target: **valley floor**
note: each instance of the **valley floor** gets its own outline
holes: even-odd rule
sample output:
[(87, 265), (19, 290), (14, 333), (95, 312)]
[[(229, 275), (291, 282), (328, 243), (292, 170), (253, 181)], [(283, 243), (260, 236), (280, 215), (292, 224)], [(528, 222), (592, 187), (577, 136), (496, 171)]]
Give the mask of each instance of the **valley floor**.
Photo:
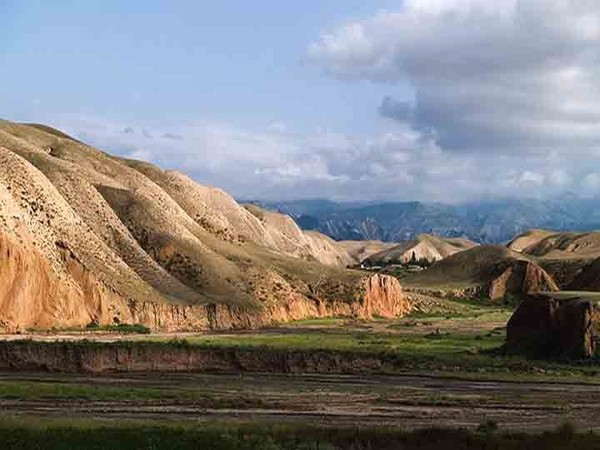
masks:
[(36, 373), (20, 374), (0, 373), (0, 407), (3, 416), (41, 416), (65, 419), (158, 420), (176, 423), (183, 421), (197, 422), (224, 421), (231, 423), (259, 422), (274, 424), (285, 422), (306, 425), (326, 424), (332, 427), (363, 427), (384, 426), (406, 430), (433, 427), (473, 429), (488, 420), (496, 423), (500, 430), (533, 432), (553, 429), (566, 421), (572, 422), (581, 430), (600, 430), (600, 384), (490, 381), (458, 379), (435, 376), (395, 375), (391, 376), (377, 375), (215, 374), (197, 374), (189, 373), (167, 374), (156, 373), (87, 375)]
[[(404, 433), (398, 439), (411, 439), (423, 429), (465, 430), (467, 434), (442, 437), (445, 444), (455, 438), (466, 442), (462, 448), (518, 448), (517, 442), (530, 439), (551, 439), (544, 434), (568, 422), (581, 432), (600, 432), (600, 366), (597, 360), (584, 362), (534, 361), (503, 355), (500, 350), (511, 310), (491, 304), (445, 300), (451, 308), (439, 312), (422, 309), (403, 319), (363, 321), (340, 319), (305, 320), (262, 330), (204, 334), (120, 334), (71, 330), (58, 333), (33, 332), (26, 336), (5, 335), (0, 338), (0, 431), (16, 437), (15, 431), (39, 422), (50, 422), (54, 431), (86, 420), (84, 428), (131, 426), (135, 430), (156, 427), (169, 435), (171, 427), (187, 427), (195, 433), (211, 429), (216, 424), (260, 430), (284, 426), (294, 430), (326, 428), (335, 434), (351, 428), (357, 434), (384, 427), (386, 431), (372, 432), (380, 438), (387, 433)], [(528, 437), (507, 437), (507, 446), (486, 447), (476, 439), (491, 439), (489, 434), (526, 432)], [(453, 448), (434, 445), (433, 434), (425, 434), (419, 445), (393, 448)], [(135, 357), (143, 361), (150, 354), (157, 358), (151, 370), (136, 370)], [(600, 448), (596, 434), (581, 434), (577, 439), (590, 439), (582, 448)], [(242, 443), (221, 448), (293, 448), (297, 447), (246, 446)], [(567, 445), (544, 448), (577, 448), (572, 441)]]

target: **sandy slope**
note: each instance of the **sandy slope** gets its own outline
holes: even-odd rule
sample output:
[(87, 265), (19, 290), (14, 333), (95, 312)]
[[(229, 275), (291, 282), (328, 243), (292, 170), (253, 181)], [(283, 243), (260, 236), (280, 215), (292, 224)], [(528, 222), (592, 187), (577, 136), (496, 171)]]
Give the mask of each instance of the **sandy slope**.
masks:
[(333, 314), (400, 314), (409, 308), (398, 284), (382, 281), (369, 282), (363, 274), (340, 269), (351, 262), (349, 255), (333, 241), (319, 234), (302, 232), (289, 217), (274, 213), (250, 211), (221, 190), (200, 185), (180, 173), (162, 170), (149, 164), (115, 158), (47, 127), (20, 125), (0, 120), (0, 255), (3, 261), (1, 281), (4, 292), (0, 299), (0, 327), (10, 330), (37, 327), (85, 325), (89, 323), (140, 322), (158, 329), (191, 329), (253, 327), (270, 321)]
[(406, 263), (410, 262), (414, 256), (415, 260), (426, 259), (429, 261), (438, 261), (463, 250), (476, 246), (477, 244), (466, 239), (446, 239), (426, 234), (422, 234), (413, 240), (401, 243), (393, 247), (371, 255), (367, 258), (370, 263), (375, 264), (383, 264)]
[(396, 247), (397, 243), (377, 241), (378, 240), (368, 240), (366, 241), (338, 241), (338, 245), (344, 248), (350, 256), (354, 259), (356, 263), (360, 263), (371, 255)]

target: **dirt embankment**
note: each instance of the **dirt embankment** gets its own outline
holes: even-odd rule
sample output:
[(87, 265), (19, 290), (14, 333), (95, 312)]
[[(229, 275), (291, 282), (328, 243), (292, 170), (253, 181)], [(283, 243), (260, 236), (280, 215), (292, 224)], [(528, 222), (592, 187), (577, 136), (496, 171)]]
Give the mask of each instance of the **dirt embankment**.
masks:
[(262, 303), (246, 305), (208, 304), (194, 305), (170, 302), (144, 301), (128, 298), (109, 287), (87, 268), (65, 244), (57, 242), (56, 247), (62, 261), (63, 273), (57, 276), (48, 262), (31, 244), (13, 242), (0, 233), (0, 328), (8, 332), (22, 331), (34, 327), (39, 328), (85, 326), (90, 323), (142, 323), (154, 330), (201, 330), (253, 329), (276, 322), (286, 322), (292, 320), (338, 316), (369, 318), (380, 316), (391, 318), (409, 313), (412, 305), (404, 296), (399, 282), (393, 277), (382, 275), (363, 277), (358, 275), (338, 282), (330, 280), (325, 284), (293, 287), (283, 279), (273, 280), (273, 286), (260, 285), (269, 292), (270, 298), (263, 298), (257, 291), (256, 296), (262, 299)]
[(25, 341), (0, 342), (0, 371), (25, 370), (80, 373), (123, 372), (265, 372), (274, 373), (372, 373), (389, 372), (393, 370), (393, 363), (379, 356), (329, 351), (294, 351), (270, 349), (258, 350), (234, 348), (223, 348), (213, 349), (187, 345), (121, 342), (117, 343), (68, 343), (62, 342), (48, 343)]

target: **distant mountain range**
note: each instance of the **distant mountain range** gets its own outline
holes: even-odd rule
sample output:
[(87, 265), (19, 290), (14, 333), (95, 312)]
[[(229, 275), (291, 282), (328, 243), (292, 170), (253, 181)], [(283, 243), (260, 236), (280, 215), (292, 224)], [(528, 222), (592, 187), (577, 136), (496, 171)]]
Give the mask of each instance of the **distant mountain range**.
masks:
[(444, 237), (465, 237), (480, 243), (505, 243), (517, 234), (532, 228), (541, 228), (554, 230), (587, 231), (600, 229), (600, 198), (584, 199), (573, 197), (565, 197), (557, 200), (502, 200), (454, 205), (416, 202), (372, 203), (368, 204), (352, 203), (339, 203), (326, 200), (306, 200), (259, 203), (263, 206), (292, 216), (303, 229), (319, 231), (337, 240), (362, 240), (403, 241), (412, 239), (425, 232)]

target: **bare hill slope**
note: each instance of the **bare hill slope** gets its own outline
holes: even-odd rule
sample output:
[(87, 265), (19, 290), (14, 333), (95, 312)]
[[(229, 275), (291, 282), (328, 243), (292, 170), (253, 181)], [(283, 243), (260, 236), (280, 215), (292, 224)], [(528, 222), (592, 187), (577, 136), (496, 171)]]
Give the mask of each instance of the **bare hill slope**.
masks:
[(425, 259), (431, 262), (441, 260), (449, 256), (477, 245), (473, 242), (465, 239), (446, 239), (431, 235), (423, 234), (413, 240), (401, 243), (395, 246), (377, 253), (373, 254), (366, 258), (368, 262), (374, 265), (409, 263), (413, 258), (416, 260)]
[[(530, 244), (521, 250), (524, 254), (551, 259), (572, 259), (576, 258), (583, 259), (594, 259), (600, 257), (600, 231), (594, 231), (592, 232), (581, 233), (563, 232), (558, 233), (544, 232), (538, 232), (537, 237)], [(522, 237), (516, 239), (524, 239)]]
[(35, 327), (83, 326), (91, 323), (143, 323), (153, 328), (166, 330), (253, 327), (273, 321), (334, 314), (368, 317), (373, 314), (400, 315), (410, 309), (396, 280), (385, 276), (366, 277), (360, 273), (342, 269), (352, 258), (333, 241), (318, 234), (301, 232), (289, 217), (266, 212), (264, 220), (237, 203), (224, 191), (199, 185), (181, 173), (162, 170), (149, 164), (115, 158), (45, 126), (17, 124), (0, 120), (0, 329), (12, 331)]
[(543, 230), (533, 230), (516, 237), (508, 246), (536, 260), (545, 270), (549, 272), (561, 287), (565, 289), (594, 289), (586, 286), (595, 286), (593, 262), (600, 257), (600, 231), (582, 233), (564, 232), (554, 232)]
[(337, 241), (337, 244), (346, 250), (346, 251), (357, 264), (361, 262), (370, 256), (395, 247), (397, 243), (384, 242), (375, 240), (359, 241), (352, 241), (349, 240), (345, 241)]
[(546, 230), (532, 229), (518, 235), (510, 241), (507, 245), (508, 248), (514, 251), (519, 252), (524, 252), (528, 248), (533, 246), (537, 244), (544, 239), (556, 233)]
[(501, 246), (482, 245), (457, 253), (437, 262), (427, 269), (419, 273), (411, 274), (404, 279), (405, 284), (414, 287), (436, 288), (452, 291), (458, 294), (477, 295), (482, 295), (492, 299), (502, 298), (507, 294), (519, 295), (543, 291), (557, 291), (558, 287), (550, 275), (534, 262), (522, 255)]

